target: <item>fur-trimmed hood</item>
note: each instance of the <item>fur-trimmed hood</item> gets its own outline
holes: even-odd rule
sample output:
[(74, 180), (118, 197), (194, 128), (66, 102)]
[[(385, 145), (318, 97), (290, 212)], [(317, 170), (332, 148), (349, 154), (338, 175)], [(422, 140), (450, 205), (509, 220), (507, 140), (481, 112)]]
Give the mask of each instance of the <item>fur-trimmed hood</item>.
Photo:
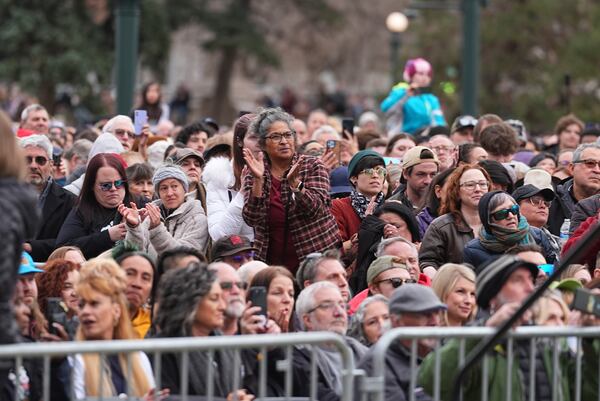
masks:
[(202, 180), (208, 189), (217, 189), (226, 190), (232, 187), (235, 182), (235, 178), (232, 163), (227, 157), (213, 157), (205, 165), (202, 175)]

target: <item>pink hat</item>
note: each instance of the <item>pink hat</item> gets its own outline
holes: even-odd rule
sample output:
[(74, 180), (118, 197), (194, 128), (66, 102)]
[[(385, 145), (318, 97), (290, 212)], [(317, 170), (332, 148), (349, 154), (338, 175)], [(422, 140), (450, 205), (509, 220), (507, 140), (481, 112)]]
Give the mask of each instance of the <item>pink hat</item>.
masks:
[(403, 73), (403, 77), (406, 82), (410, 82), (417, 71), (421, 71), (427, 73), (431, 77), (433, 72), (431, 64), (426, 60), (422, 58), (416, 58), (414, 59), (409, 59), (406, 64)]

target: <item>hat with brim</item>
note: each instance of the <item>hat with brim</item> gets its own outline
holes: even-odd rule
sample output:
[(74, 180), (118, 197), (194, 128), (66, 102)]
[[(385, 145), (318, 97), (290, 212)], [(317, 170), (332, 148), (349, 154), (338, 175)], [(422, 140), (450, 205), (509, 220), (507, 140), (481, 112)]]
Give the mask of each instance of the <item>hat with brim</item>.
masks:
[(442, 303), (434, 292), (430, 287), (419, 284), (409, 284), (404, 284), (395, 290), (392, 294), (389, 301), (389, 307), (390, 313), (398, 314), (403, 313), (425, 313), (443, 310), (447, 310), (447, 306), (443, 303)]
[(231, 256), (243, 251), (253, 251), (257, 252), (259, 250), (257, 248), (253, 247), (249, 239), (243, 236), (235, 235), (229, 235), (221, 238), (214, 243), (212, 247), (212, 260), (213, 262), (221, 259), (227, 256)]
[(537, 265), (523, 260), (513, 255), (504, 255), (480, 267), (477, 272), (476, 287), (476, 292), (477, 304), (483, 309), (488, 309), (490, 305), (490, 301), (500, 292), (512, 273), (519, 269), (525, 269), (531, 272), (534, 281), (540, 271)]
[(542, 189), (547, 188), (553, 190), (552, 181), (552, 176), (547, 171), (540, 168), (532, 168), (525, 174), (524, 179), (524, 184), (529, 184), (533, 185), (538, 188)]
[(583, 284), (578, 280), (573, 278), (569, 278), (559, 281), (555, 281), (550, 284), (550, 288), (552, 289), (556, 289), (562, 291), (569, 291), (573, 292), (579, 288), (583, 288)]
[(197, 159), (200, 163), (201, 167), (205, 165), (205, 160), (199, 152), (190, 148), (183, 148), (181, 149), (177, 149), (175, 153), (171, 157), (171, 158), (175, 164), (180, 165), (182, 164), (184, 160), (191, 157)]
[(36, 268), (32, 258), (27, 252), (22, 252), (22, 256), (21, 261), (19, 268), (18, 274), (21, 275), (25, 275), (35, 273), (42, 273), (45, 271), (40, 269)]
[(335, 195), (343, 193), (348, 193), (352, 192), (352, 188), (349, 181), (348, 176), (348, 168), (344, 166), (340, 166), (332, 171), (330, 175), (330, 194)]
[(387, 256), (381, 256), (374, 260), (370, 265), (367, 270), (367, 274), (366, 278), (368, 284), (372, 284), (373, 281), (382, 273), (386, 271), (391, 269), (398, 268), (407, 269), (407, 265), (403, 263), (401, 259), (395, 256), (385, 255)]
[(531, 184), (527, 184), (520, 187), (515, 190), (512, 194), (512, 196), (518, 204), (523, 200), (530, 198), (539, 194), (547, 201), (551, 201), (555, 199), (555, 194), (553, 190), (546, 188), (541, 189)]

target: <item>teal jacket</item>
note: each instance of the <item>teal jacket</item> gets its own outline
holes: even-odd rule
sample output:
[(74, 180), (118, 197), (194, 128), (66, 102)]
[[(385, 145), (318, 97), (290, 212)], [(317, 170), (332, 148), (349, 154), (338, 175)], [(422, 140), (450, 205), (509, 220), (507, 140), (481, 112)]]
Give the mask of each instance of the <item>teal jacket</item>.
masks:
[[(508, 362), (506, 350), (504, 345), (497, 345), (488, 355), (488, 401), (506, 401), (507, 367)], [(583, 339), (582, 376), (582, 400), (595, 400), (598, 396), (598, 353), (599, 345), (598, 340)], [(440, 349), (441, 365), (441, 372), (451, 372), (441, 375), (440, 396), (442, 401), (450, 401), (455, 380), (455, 376), (459, 366), (459, 340), (452, 339)], [(560, 379), (560, 387), (557, 400), (564, 401), (569, 401), (574, 398), (575, 390), (575, 357), (568, 352), (562, 347), (559, 353)], [(482, 363), (480, 362), (470, 369), (463, 382), (463, 392), (465, 400), (474, 400), (481, 399), (482, 371)], [(433, 352), (428, 355), (420, 366), (418, 376), (418, 384), (423, 387), (428, 394), (433, 395), (434, 385), (435, 353)], [(524, 380), (529, 380), (529, 377), (523, 377), (515, 353), (513, 353), (511, 388), (511, 401), (527, 401), (528, 397), (522, 384)], [(543, 352), (543, 361), (551, 385), (552, 383), (552, 347), (544, 347)], [(465, 340), (465, 356), (479, 343), (479, 339)]]

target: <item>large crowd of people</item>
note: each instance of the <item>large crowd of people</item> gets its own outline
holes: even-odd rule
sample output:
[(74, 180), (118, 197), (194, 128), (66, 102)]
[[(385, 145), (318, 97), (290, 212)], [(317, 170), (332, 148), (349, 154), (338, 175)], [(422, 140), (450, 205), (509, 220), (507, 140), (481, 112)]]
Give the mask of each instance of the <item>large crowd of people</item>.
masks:
[[(569, 114), (556, 122), (552, 141), (545, 146), (529, 135), (524, 122), (495, 115), (459, 116), (448, 126), (437, 97), (429, 91), (432, 67), (424, 58), (407, 62), (403, 82), (393, 87), (379, 109), (366, 112), (351, 126), (317, 108), (304, 121), (278, 108), (257, 109), (229, 122), (204, 118), (182, 126), (170, 122), (168, 105), (160, 103), (160, 85), (151, 82), (142, 89), (148, 123), (138, 128), (130, 116), (116, 115), (92, 127), (70, 128), (55, 122), (43, 105), (29, 104), (16, 122), (0, 111), (0, 235), (4, 237), (0, 273), (0, 343), (227, 336), (322, 331), (337, 333), (345, 339), (357, 366), (369, 373), (374, 369), (372, 347), (387, 330), (399, 327), (500, 326), (557, 267), (565, 253), (597, 226), (600, 215), (600, 128)], [(181, 354), (162, 353), (160, 357), (160, 388), (156, 389), (152, 355), (140, 354), (102, 356), (91, 354), (52, 359), (50, 400), (131, 394), (149, 401), (181, 393)], [(269, 359), (267, 395), (284, 396), (286, 379), (275, 362), (287, 356), (275, 347), (259, 358), (254, 350), (243, 351), (238, 364), (229, 350), (189, 353), (187, 389), (191, 395), (205, 395), (210, 387), (217, 397), (250, 401), (259, 393), (259, 359)], [(527, 399), (532, 383), (538, 400), (551, 399), (554, 380), (560, 380), (559, 400), (569, 400), (574, 392), (575, 351), (568, 343), (560, 346), (560, 371), (553, 372), (546, 343), (516, 344), (512, 388), (505, 388), (507, 357), (500, 344), (490, 356), (497, 367), (488, 371), (489, 399)], [(580, 288), (600, 293), (600, 239), (590, 241), (580, 265), (571, 265), (517, 325), (587, 326), (600, 324), (594, 317), (572, 309), (573, 292)], [(313, 350), (297, 345), (293, 351), (293, 396), (309, 397), (311, 358), (316, 357), (318, 398), (334, 401), (342, 395), (342, 362), (336, 351), (325, 344)], [(0, 399), (41, 401), (43, 365), (34, 361), (0, 361)], [(441, 347), (443, 372), (452, 372), (457, 365), (459, 341), (417, 341), (418, 382), (415, 399), (428, 400), (433, 391), (435, 364), (432, 348)], [(397, 401), (410, 398), (411, 342), (401, 341), (393, 343), (386, 356), (385, 399)], [(598, 398), (598, 339), (583, 339), (583, 399)], [(481, 397), (481, 370), (475, 369), (464, 384), (465, 399)], [(448, 401), (454, 377), (444, 373), (441, 380), (441, 398)], [(212, 376), (206, 376), (206, 364), (212, 365)], [(536, 381), (526, 380), (533, 368)], [(467, 340), (467, 351), (477, 344)]]

